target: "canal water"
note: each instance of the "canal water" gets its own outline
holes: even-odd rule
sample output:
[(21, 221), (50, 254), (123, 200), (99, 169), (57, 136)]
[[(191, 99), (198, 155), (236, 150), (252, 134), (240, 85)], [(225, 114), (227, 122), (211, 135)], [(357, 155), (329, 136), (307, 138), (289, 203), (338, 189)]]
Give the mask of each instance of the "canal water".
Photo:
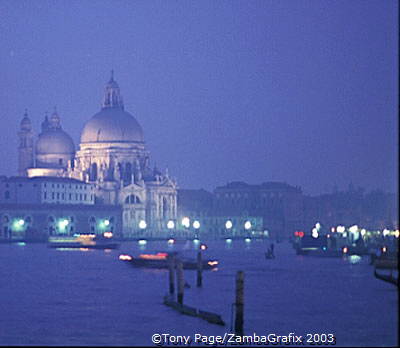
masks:
[(234, 240), (229, 246), (225, 241), (207, 242), (206, 257), (216, 258), (221, 262), (218, 270), (204, 272), (203, 289), (196, 288), (196, 271), (185, 271), (185, 277), (191, 288), (186, 289), (184, 300), (186, 304), (220, 314), (226, 323), (225, 327), (214, 325), (197, 318), (182, 315), (163, 305), (162, 300), (168, 289), (168, 271), (134, 268), (117, 258), (120, 253), (128, 253), (134, 255), (145, 252), (171, 250), (184, 250), (185, 254), (195, 257), (196, 251), (193, 242), (179, 242), (169, 247), (166, 242), (150, 242), (142, 248), (135, 242), (123, 242), (119, 250), (108, 251), (96, 250), (88, 251), (48, 249), (45, 244), (0, 244), (0, 345), (152, 345), (151, 337), (154, 333), (177, 335), (222, 335), (231, 329), (232, 304), (234, 300), (235, 275), (238, 270), (245, 271), (245, 334), (267, 335), (272, 334), (280, 335), (333, 334), (336, 338), (336, 346), (395, 346), (398, 342), (398, 299), (397, 288), (374, 278), (372, 268), (366, 259), (355, 257), (345, 259), (296, 256), (290, 244), (286, 243), (275, 244), (276, 259), (266, 261), (264, 254), (267, 248), (267, 242), (253, 241), (249, 243)]

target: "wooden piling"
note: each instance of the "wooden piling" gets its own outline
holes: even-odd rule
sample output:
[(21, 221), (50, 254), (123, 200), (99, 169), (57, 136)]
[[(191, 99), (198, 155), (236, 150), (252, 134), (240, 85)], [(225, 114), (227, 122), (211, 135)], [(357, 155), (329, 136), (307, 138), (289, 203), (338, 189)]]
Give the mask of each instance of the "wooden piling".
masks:
[(177, 297), (177, 302), (182, 305), (183, 304), (184, 288), (184, 281), (183, 264), (181, 260), (177, 260), (176, 262), (177, 268), (176, 266), (177, 278), (177, 290), (178, 288)]
[(175, 271), (175, 255), (171, 254), (168, 256), (169, 268), (169, 293), (172, 297), (175, 291), (174, 285), (175, 279), (174, 275)]
[(244, 275), (243, 271), (238, 271), (236, 277), (236, 294), (235, 309), (236, 307), (235, 316), (235, 334), (238, 335), (243, 335), (244, 310)]
[(202, 260), (202, 255), (201, 251), (198, 251), (197, 258), (197, 287), (202, 287), (202, 273), (203, 269)]

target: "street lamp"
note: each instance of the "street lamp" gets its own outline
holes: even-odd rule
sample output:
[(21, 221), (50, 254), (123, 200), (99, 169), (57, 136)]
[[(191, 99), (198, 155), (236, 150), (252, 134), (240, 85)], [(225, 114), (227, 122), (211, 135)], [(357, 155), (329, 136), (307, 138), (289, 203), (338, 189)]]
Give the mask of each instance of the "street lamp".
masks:
[(197, 231), (200, 227), (200, 222), (197, 220), (196, 219), (193, 223), (193, 229), (194, 227)]
[(183, 227), (189, 228), (190, 226), (190, 219), (187, 217), (183, 217), (181, 222)]
[(231, 235), (233, 234), (229, 233), (233, 226), (233, 224), (231, 220), (227, 220), (225, 223), (226, 235)]
[(196, 219), (193, 223), (193, 228), (194, 228), (196, 232), (195, 233), (195, 237), (194, 242), (197, 243), (199, 242), (198, 235), (198, 231), (200, 227), (200, 222), (197, 220)]
[(167, 228), (169, 231), (169, 238), (170, 238), (168, 242), (170, 244), (172, 244), (176, 241), (172, 238), (173, 234), (173, 229), (175, 228), (175, 224), (173, 220), (169, 220), (167, 223)]
[(143, 230), (147, 227), (147, 224), (145, 220), (140, 220), (139, 223), (139, 227), (142, 231)]

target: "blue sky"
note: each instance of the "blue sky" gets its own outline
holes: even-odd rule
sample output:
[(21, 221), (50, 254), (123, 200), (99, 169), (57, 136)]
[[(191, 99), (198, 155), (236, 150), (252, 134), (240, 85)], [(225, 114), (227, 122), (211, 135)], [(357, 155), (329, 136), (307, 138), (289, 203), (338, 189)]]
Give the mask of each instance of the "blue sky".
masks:
[(331, 190), (335, 184), (343, 190), (350, 182), (371, 189), (396, 190), (398, 173), (398, 3), (393, 1), (138, 1), (0, 1), (0, 99), (2, 103), (0, 116), (2, 157), (0, 174), (16, 174), (16, 154), (18, 125), (26, 107), (37, 131), (46, 111), (51, 112), (56, 104), (64, 128), (73, 138), (77, 147), (84, 123), (99, 110), (104, 87), (113, 68), (125, 102), (125, 107), (142, 125), (152, 162), (163, 168), (167, 167), (182, 188), (212, 188), (234, 180), (256, 183), (267, 181), (282, 181), (301, 186), (305, 193), (314, 194)]

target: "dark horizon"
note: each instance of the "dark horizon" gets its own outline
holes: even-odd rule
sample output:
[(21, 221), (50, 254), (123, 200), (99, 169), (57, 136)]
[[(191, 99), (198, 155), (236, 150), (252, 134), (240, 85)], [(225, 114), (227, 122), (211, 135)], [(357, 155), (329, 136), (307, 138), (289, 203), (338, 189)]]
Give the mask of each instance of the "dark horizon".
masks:
[(82, 126), (99, 110), (104, 87), (113, 68), (127, 108), (142, 126), (152, 162), (163, 170), (167, 167), (171, 176), (176, 177), (180, 188), (211, 190), (232, 181), (242, 181), (252, 184), (278, 180), (302, 188), (304, 193), (313, 195), (332, 191), (334, 185), (345, 191), (350, 183), (370, 191), (375, 189), (398, 193), (398, 3), (393, 1), (310, 2), (209, 2), (195, 3), (100, 1), (95, 3), (72, 1), (11, 2), (2, 0), (0, 9), (5, 15), (0, 26), (2, 50), (0, 97), (4, 101), (1, 120), (4, 131), (0, 144), (4, 153), (0, 168), (0, 174), (15, 175), (17, 165), (17, 131), (26, 107), (37, 134), (46, 110), (51, 114), (56, 104), (64, 130), (71, 134), (77, 149)]

